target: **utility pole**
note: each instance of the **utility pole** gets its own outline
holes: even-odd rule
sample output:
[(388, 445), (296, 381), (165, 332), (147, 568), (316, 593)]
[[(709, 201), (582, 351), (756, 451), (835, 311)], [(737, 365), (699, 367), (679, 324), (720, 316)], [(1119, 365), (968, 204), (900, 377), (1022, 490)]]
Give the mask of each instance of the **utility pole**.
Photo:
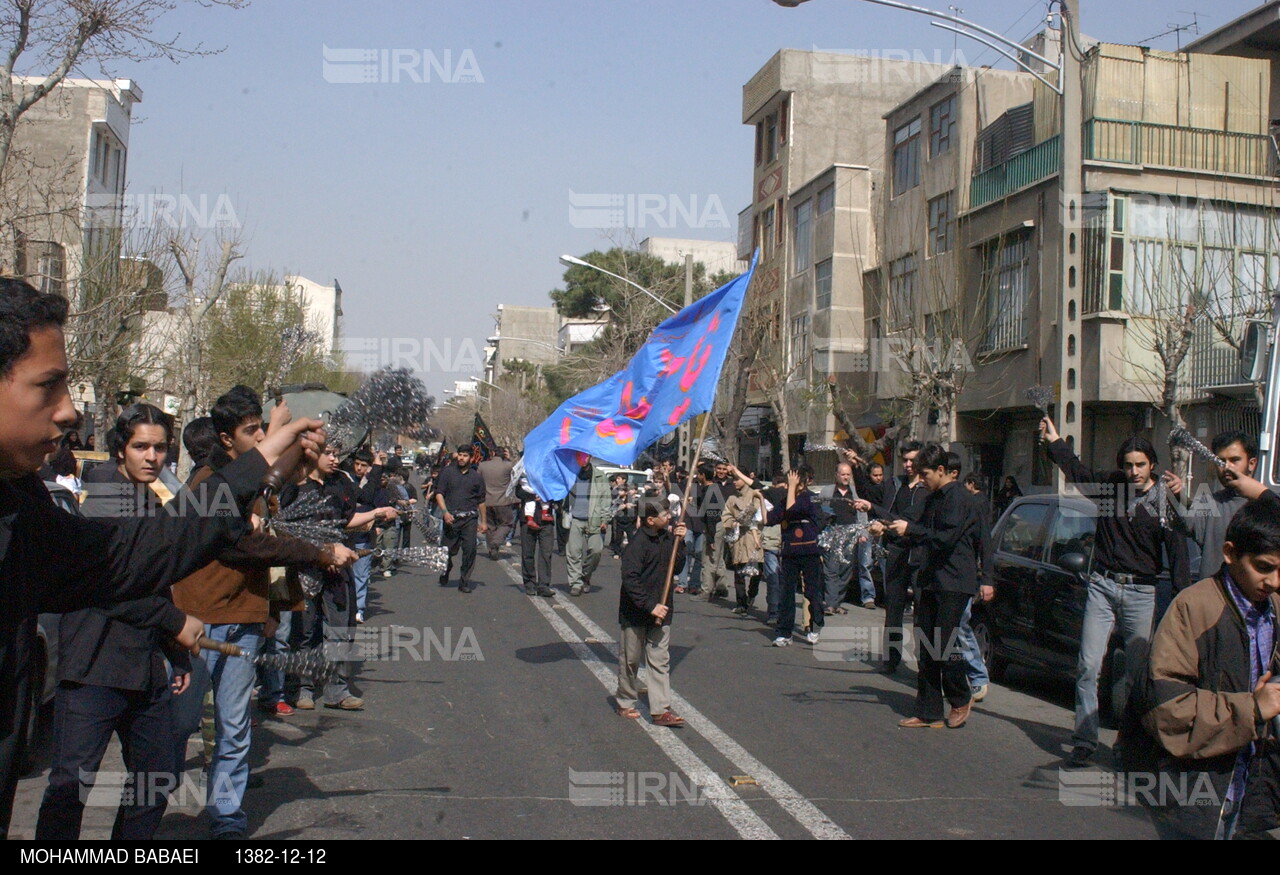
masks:
[[(1060, 80), (1062, 113), (1060, 138), (1061, 158), (1059, 200), (1061, 232), (1061, 265), (1058, 321), (1060, 349), (1057, 419), (1059, 434), (1080, 453), (1082, 410), (1080, 293), (1082, 286), (1082, 264), (1084, 213), (1084, 187), (1082, 126), (1083, 122), (1081, 62), (1079, 35), (1078, 0), (1060, 0), (1060, 29), (1061, 53)], [(1060, 493), (1066, 485), (1062, 473), (1058, 471), (1058, 486)]]

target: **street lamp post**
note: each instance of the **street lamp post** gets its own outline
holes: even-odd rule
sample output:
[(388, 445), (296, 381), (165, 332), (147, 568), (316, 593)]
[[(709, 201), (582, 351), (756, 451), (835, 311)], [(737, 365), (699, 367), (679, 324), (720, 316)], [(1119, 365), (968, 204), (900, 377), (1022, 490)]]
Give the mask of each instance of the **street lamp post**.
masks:
[(586, 267), (597, 271), (619, 280), (633, 287), (646, 295), (672, 313), (676, 314), (677, 310), (653, 292), (631, 280), (579, 258), (566, 254), (559, 257), (560, 263), (566, 266), (573, 266)]
[[(928, 16), (935, 19), (934, 25), (979, 41), (1002, 53), (1025, 71), (1034, 75), (1059, 95), (1061, 107), (1059, 186), (1061, 240), (1057, 323), (1059, 331), (1060, 354), (1057, 387), (1059, 432), (1063, 439), (1079, 447), (1083, 405), (1082, 398), (1079, 287), (1081, 281), (1084, 177), (1083, 170), (1083, 111), (1078, 0), (1054, 0), (1060, 11), (1061, 62), (1056, 63), (993, 31), (957, 16), (892, 0), (859, 0)], [(1021, 59), (1020, 55), (1030, 55), (1058, 73), (1057, 88)], [(778, 5), (793, 9), (808, 0), (773, 0)], [(1002, 51), (991, 39), (1013, 49), (1013, 53)], [(1058, 473), (1059, 492), (1065, 486), (1063, 475)], [(964, 28), (986, 35), (989, 40), (968, 32)], [(936, 20), (950, 22), (960, 27), (945, 26)]]

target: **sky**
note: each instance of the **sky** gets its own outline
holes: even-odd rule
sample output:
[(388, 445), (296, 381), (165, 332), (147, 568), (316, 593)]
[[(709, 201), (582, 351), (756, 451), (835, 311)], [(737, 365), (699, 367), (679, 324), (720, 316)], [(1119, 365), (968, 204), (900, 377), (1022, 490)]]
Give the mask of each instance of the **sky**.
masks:
[[(736, 240), (737, 213), (750, 203), (754, 132), (741, 123), (741, 87), (781, 47), (1011, 67), (985, 47), (930, 26), (926, 17), (853, 0), (817, 0), (789, 10), (766, 0), (649, 0), (639, 3), (554, 0), (364, 0), (257, 0), (241, 10), (184, 2), (162, 19), (156, 35), (222, 50), (204, 57), (117, 65), (110, 72), (136, 80), (144, 93), (130, 136), (128, 182), (130, 196), (173, 195), (187, 199), (189, 222), (229, 220), (243, 237), (246, 267), (342, 283), (347, 345), (387, 352), (397, 343), (401, 358), (415, 362), (438, 400), (457, 378), (480, 374), (480, 354), (499, 304), (546, 306), (564, 271), (557, 258), (653, 236)], [(1082, 32), (1098, 39), (1174, 50), (1178, 36), (1154, 36), (1191, 20), (1187, 0), (1082, 0)], [(1019, 0), (959, 0), (964, 17), (1020, 41), (1041, 28), (1047, 5)], [(658, 206), (632, 230), (601, 228), (594, 207), (601, 195)], [(1196, 17), (1204, 34), (1256, 6), (1254, 2), (1219, 0)]]

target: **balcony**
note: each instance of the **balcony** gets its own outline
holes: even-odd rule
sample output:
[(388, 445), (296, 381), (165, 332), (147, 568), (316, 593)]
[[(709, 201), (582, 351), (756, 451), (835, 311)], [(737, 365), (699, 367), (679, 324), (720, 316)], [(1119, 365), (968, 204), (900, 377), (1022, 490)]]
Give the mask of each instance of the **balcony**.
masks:
[(975, 209), (1005, 197), (1011, 193), (1057, 173), (1060, 167), (1060, 138), (1055, 136), (972, 178), (970, 190), (970, 209)]
[(1226, 174), (1265, 176), (1274, 174), (1274, 148), (1269, 136), (1108, 119), (1093, 119), (1084, 124), (1084, 159), (1128, 164), (1159, 166)]

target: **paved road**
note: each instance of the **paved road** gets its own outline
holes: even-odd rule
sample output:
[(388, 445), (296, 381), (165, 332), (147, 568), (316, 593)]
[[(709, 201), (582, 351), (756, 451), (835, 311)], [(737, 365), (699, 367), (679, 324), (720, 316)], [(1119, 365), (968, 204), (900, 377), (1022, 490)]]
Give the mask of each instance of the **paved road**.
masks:
[[(673, 627), (673, 676), (677, 709), (690, 723), (680, 731), (617, 718), (610, 699), (615, 678), (619, 563), (606, 554), (589, 596), (531, 600), (516, 585), (516, 556), (508, 550), (499, 562), (477, 559), (476, 591), (467, 595), (412, 570), (374, 584), (369, 623), (400, 658), (365, 662), (358, 686), (369, 704), (360, 714), (320, 710), (284, 719), (264, 718), (255, 733), (253, 761), (265, 784), (247, 794), (252, 837), (267, 839), (372, 838), (602, 838), (656, 836), (687, 838), (1135, 838), (1155, 835), (1138, 809), (1063, 805), (1059, 800), (1058, 766), (1069, 742), (1071, 689), (1035, 676), (1011, 673), (1010, 686), (995, 686), (964, 729), (903, 731), (895, 727), (914, 699), (914, 672), (887, 678), (862, 661), (847, 661), (833, 641), (859, 641), (857, 627), (878, 627), (884, 614), (851, 607), (849, 616), (832, 618), (819, 653), (803, 643), (773, 649), (761, 613), (738, 619), (727, 602), (710, 604), (680, 595)], [(164, 819), (162, 838), (201, 838), (208, 833), (193, 794), (186, 794)], [(22, 783), (11, 834), (31, 836), (46, 770)], [(114, 811), (96, 806), (86, 813), (85, 837), (106, 837)], [(198, 744), (192, 741), (188, 782), (198, 781)], [(730, 787), (733, 776), (749, 776), (755, 783)]]

